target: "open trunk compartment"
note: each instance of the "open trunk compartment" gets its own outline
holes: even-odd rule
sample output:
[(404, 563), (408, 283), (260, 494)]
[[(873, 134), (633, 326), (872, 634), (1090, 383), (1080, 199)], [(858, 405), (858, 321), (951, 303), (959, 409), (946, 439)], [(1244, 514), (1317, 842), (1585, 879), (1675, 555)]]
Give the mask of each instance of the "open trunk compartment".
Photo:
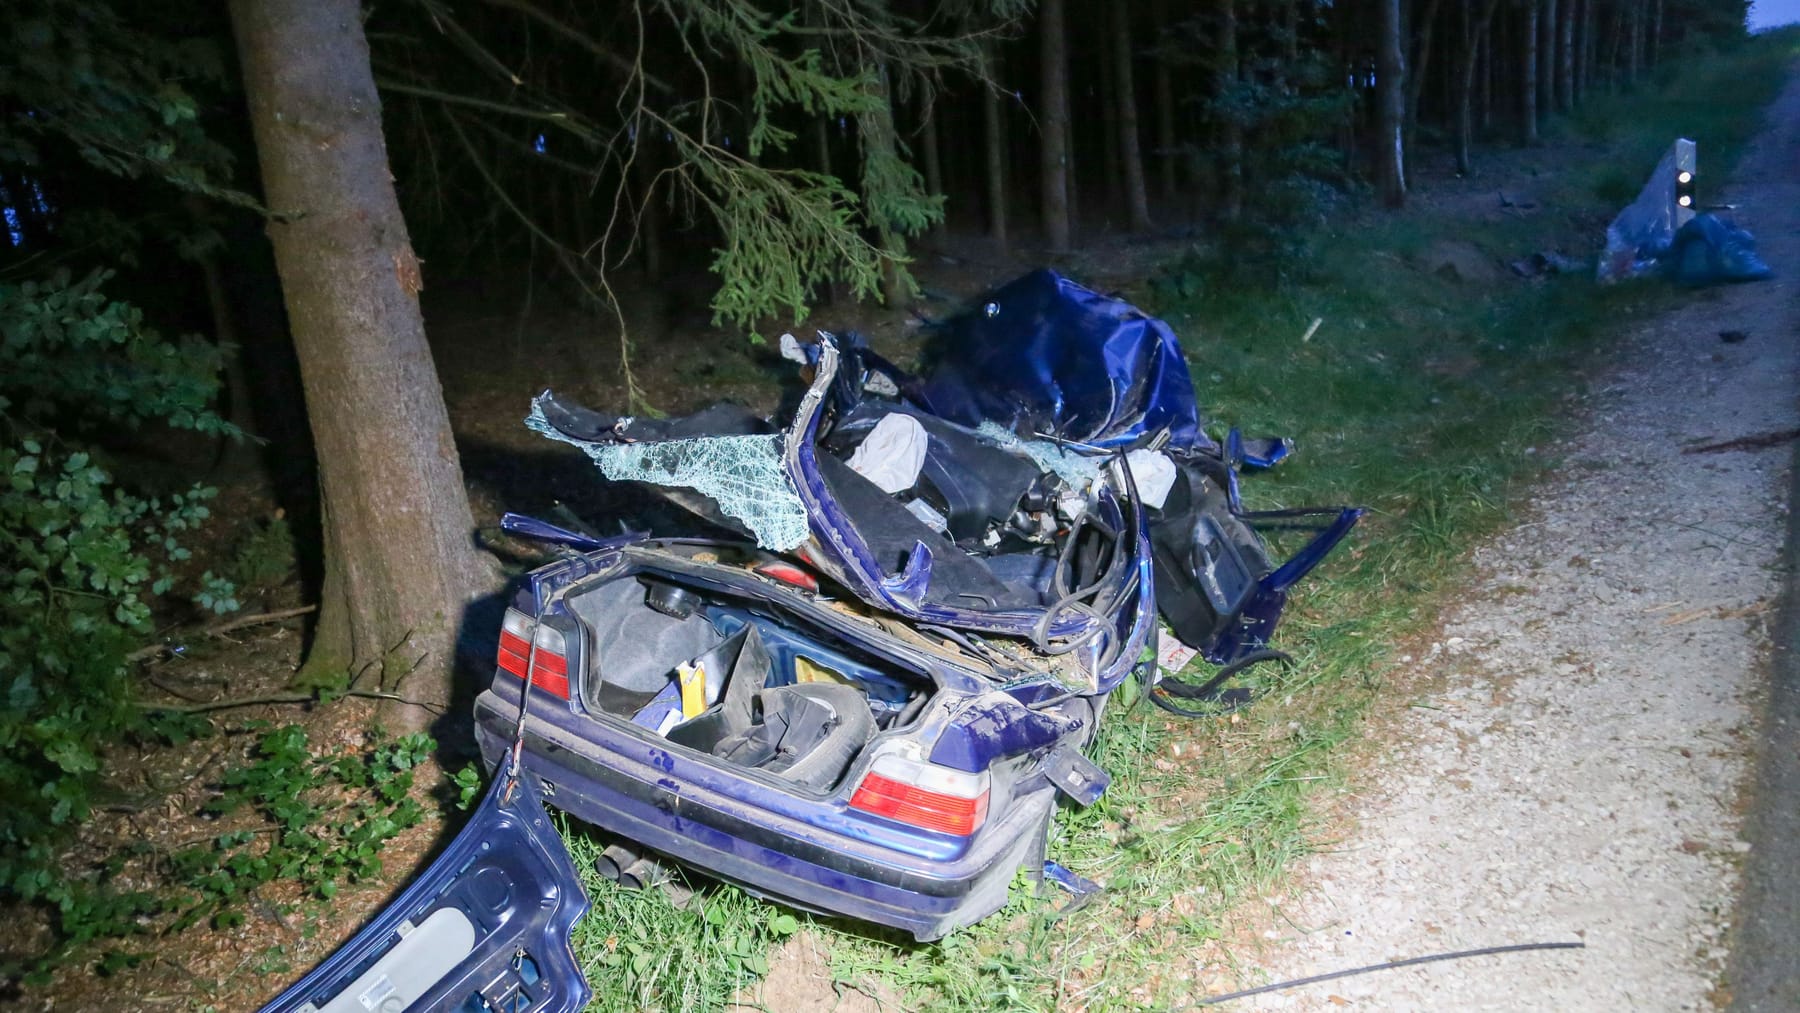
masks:
[(580, 692), (582, 706), (590, 713), (630, 722), (641, 730), (739, 769), (759, 771), (816, 794), (835, 790), (854, 761), (879, 733), (908, 724), (927, 706), (937, 686), (930, 677), (756, 597), (704, 587), (667, 574), (636, 572), (589, 579), (571, 587), (564, 599), (567, 612), (578, 622), (582, 638)]

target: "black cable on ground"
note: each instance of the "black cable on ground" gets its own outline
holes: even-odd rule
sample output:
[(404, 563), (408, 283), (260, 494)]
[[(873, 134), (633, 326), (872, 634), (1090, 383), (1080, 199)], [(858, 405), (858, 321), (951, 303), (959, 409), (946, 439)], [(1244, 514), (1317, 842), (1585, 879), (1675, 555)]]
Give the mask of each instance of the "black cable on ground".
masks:
[[(1224, 684), (1259, 663), (1274, 661), (1286, 667), (1293, 665), (1292, 657), (1278, 650), (1265, 648), (1251, 652), (1230, 665), (1224, 666), (1205, 683), (1196, 686), (1167, 677), (1157, 681), (1147, 694), (1153, 704), (1167, 712), (1186, 717), (1214, 717), (1224, 715), (1245, 705), (1255, 698), (1250, 690), (1243, 688), (1223, 689)], [(1174, 704), (1169, 697), (1207, 702), (1213, 705), (1210, 709), (1192, 709)]]
[(1388, 962), (1310, 976), (1201, 999), (1192, 1006), (1207, 1006), (1280, 990), (1379, 971), (1396, 969), (1435, 962), (1481, 956), (1540, 950), (1585, 949), (1585, 942), (1545, 942), (1496, 946), (1469, 950), (1448, 952)]

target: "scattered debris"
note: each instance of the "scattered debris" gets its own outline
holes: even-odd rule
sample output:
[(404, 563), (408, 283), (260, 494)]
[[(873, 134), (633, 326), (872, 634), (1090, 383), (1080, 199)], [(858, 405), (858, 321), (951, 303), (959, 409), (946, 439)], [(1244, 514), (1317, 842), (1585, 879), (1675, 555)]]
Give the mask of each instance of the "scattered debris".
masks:
[(1584, 273), (1588, 267), (1586, 262), (1563, 254), (1557, 251), (1540, 251), (1510, 262), (1508, 266), (1517, 276), (1531, 278), (1551, 274), (1569, 274)]
[(1635, 201), (1620, 212), (1607, 229), (1605, 249), (1595, 274), (1603, 284), (1657, 273), (1687, 288), (1768, 279), (1774, 274), (1756, 253), (1753, 234), (1715, 213), (1696, 213), (1697, 152), (1693, 141), (1678, 138), (1658, 164)]
[(1686, 447), (1682, 449), (1683, 454), (1713, 453), (1743, 450), (1765, 449), (1800, 439), (1800, 428), (1792, 428), (1740, 437), (1722, 441)]

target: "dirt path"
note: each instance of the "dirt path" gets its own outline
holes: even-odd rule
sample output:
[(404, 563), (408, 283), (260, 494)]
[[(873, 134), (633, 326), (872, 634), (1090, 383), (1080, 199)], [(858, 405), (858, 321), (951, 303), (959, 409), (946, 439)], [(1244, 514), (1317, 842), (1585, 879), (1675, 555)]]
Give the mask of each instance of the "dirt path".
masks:
[(1772, 108), (1768, 126), (1726, 194), (1780, 276), (1776, 281), (1693, 293), (1681, 309), (1629, 337), (1621, 367), (1601, 379), (1566, 436), (1540, 450), (1563, 462), (1560, 477), (1537, 492), (1521, 524), (1480, 548), (1474, 587), (1400, 690), (1416, 694), (1392, 731), (1395, 745), (1346, 805), (1355, 821), (1349, 838), (1308, 865), (1303, 896), (1279, 912), (1288, 932), (1262, 959), (1261, 982), (1446, 951), (1545, 941), (1585, 941), (1586, 949), (1475, 958), (1356, 977), (1243, 1001), (1238, 1009), (1708, 1009), (1719, 1004), (1739, 867), (1750, 847), (1740, 836), (1743, 791), (1752, 766), (1785, 526), (1791, 446), (1688, 454), (1695, 445), (1794, 429), (1800, 316), (1800, 74)]

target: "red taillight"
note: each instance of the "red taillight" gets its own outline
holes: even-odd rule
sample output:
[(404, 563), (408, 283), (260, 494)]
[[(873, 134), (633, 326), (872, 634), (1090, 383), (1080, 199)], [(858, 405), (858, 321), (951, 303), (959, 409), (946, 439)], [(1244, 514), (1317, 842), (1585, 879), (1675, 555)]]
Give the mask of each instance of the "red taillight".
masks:
[(986, 816), (989, 799), (987, 774), (971, 774), (890, 754), (877, 758), (859, 784), (849, 803), (852, 808), (923, 829), (960, 836), (968, 836), (980, 827)]
[(753, 571), (757, 574), (815, 594), (819, 591), (819, 584), (814, 576), (799, 567), (784, 561), (770, 561), (755, 567)]
[[(564, 700), (568, 700), (570, 695), (565, 642), (561, 632), (541, 624), (534, 624), (523, 613), (509, 609), (505, 616), (501, 633), (497, 661), (500, 669), (524, 680), (529, 658), (533, 666), (532, 685)], [(531, 640), (534, 636), (537, 642), (536, 655), (532, 657)]]

